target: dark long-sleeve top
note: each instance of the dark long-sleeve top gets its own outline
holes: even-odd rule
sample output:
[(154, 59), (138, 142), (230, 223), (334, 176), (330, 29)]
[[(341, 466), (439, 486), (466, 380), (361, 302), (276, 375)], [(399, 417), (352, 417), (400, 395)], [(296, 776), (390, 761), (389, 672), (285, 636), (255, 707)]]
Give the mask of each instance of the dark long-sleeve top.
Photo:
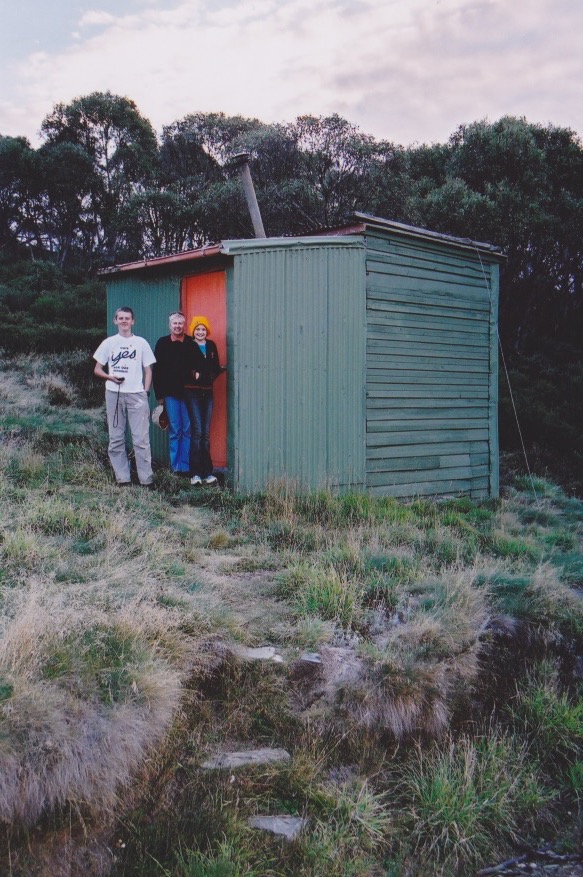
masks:
[[(192, 371), (189, 379), (186, 383), (187, 387), (192, 389), (211, 390), (213, 382), (222, 370), (216, 345), (213, 340), (206, 338), (206, 356), (202, 351), (199, 345), (194, 341), (194, 351)], [(198, 373), (198, 378), (194, 377)]]
[(192, 337), (185, 335), (183, 341), (171, 341), (171, 335), (160, 337), (155, 346), (155, 352), (156, 362), (153, 368), (153, 380), (154, 392), (157, 399), (161, 399), (167, 396), (182, 398), (185, 385), (192, 382), (192, 374), (195, 367), (195, 350), (198, 346)]

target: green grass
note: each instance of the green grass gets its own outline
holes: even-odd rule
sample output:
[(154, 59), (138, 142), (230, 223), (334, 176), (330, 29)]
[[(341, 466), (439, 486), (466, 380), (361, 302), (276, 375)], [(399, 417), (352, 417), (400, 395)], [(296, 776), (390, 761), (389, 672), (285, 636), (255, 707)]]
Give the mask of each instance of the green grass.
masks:
[[(242, 877), (242, 872), (233, 861), (235, 851), (224, 843), (216, 856), (208, 856), (199, 852), (190, 852), (180, 857), (179, 866), (180, 877)], [(246, 869), (245, 873), (250, 874)]]
[(105, 704), (124, 703), (139, 700), (142, 696), (138, 684), (151, 657), (146, 641), (139, 641), (135, 634), (122, 628), (109, 628), (98, 625), (84, 631), (81, 635), (76, 633), (57, 642), (47, 655), (41, 669), (42, 679), (57, 681), (62, 685), (73, 686), (83, 692), (83, 696), (89, 699), (96, 697)]
[(580, 690), (572, 694), (561, 690), (557, 668), (547, 663), (543, 663), (531, 671), (508, 706), (509, 713), (513, 724), (529, 742), (531, 749), (536, 755), (544, 769), (552, 776), (562, 776), (565, 772), (574, 779), (578, 776), (583, 755), (583, 701)]
[(494, 732), (485, 737), (470, 738), (465, 737), (426, 749), (416, 748), (412, 756), (396, 773), (396, 785), (399, 795), (404, 842), (427, 866), (427, 873), (451, 874), (468, 873), (485, 859), (496, 860), (510, 840), (516, 841), (525, 824), (553, 797), (536, 776), (536, 765), (530, 760), (526, 746), (510, 737), (498, 735)]
[[(255, 496), (235, 496), (227, 491), (197, 492), (162, 469), (153, 492), (116, 490), (107, 459), (103, 412), (89, 406), (91, 393), (70, 378), (83, 361), (82, 354), (30, 359), (0, 371), (0, 391), (9, 401), (1, 423), (5, 436), (0, 453), (0, 818), (13, 826), (9, 861), (0, 849), (0, 870), (27, 873), (48, 857), (81, 855), (84, 843), (115, 851), (111, 877), (158, 877), (162, 874), (298, 877), (374, 877), (404, 874), (453, 877), (512, 855), (518, 842), (574, 826), (582, 793), (581, 698), (572, 671), (583, 648), (583, 503), (544, 479), (508, 485), (501, 500), (401, 501), (362, 494), (298, 493), (282, 482)], [(218, 748), (285, 746), (292, 758), (286, 765), (210, 776), (199, 768), (203, 759)], [(291, 845), (248, 827), (247, 818), (258, 813), (298, 814), (308, 819), (306, 831)], [(274, 646), (285, 661), (241, 664), (228, 651), (233, 643)], [(18, 381), (27, 386), (27, 406), (18, 407)], [(320, 653), (318, 664), (300, 661), (304, 651)]]
[(7, 701), (11, 698), (14, 690), (14, 686), (11, 683), (0, 678), (0, 703)]
[(322, 619), (336, 622), (340, 627), (349, 628), (357, 622), (362, 608), (364, 587), (358, 580), (340, 572), (334, 566), (322, 567), (308, 567), (300, 564), (289, 569), (281, 578), (280, 593), (287, 597), (299, 615), (313, 615)]

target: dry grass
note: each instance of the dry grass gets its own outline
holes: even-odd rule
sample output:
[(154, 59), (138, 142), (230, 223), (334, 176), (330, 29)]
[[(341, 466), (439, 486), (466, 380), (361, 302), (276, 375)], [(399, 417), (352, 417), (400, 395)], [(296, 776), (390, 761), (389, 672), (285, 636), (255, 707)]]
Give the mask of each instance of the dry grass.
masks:
[[(320, 647), (322, 659), (321, 678), (316, 679), (316, 687), (321, 686), (310, 698), (312, 714), (327, 709), (340, 712), (350, 722), (369, 729), (388, 730), (399, 741), (409, 734), (422, 732), (434, 737), (446, 732), (460, 691), (469, 691), (479, 678), (482, 640), (490, 619), (486, 590), (474, 588), (475, 571), (453, 568), (441, 580), (429, 579), (416, 584), (416, 594), (406, 593), (393, 615), (375, 617), (376, 629), (353, 635), (352, 642), (342, 645), (327, 644)], [(331, 614), (330, 618), (340, 621), (338, 614)]]
[[(39, 360), (0, 375), (0, 396), (14, 401), (0, 451), (0, 822), (47, 826), (67, 810), (84, 814), (87, 834), (128, 801), (128, 790), (140, 788), (141, 801), (124, 841), (131, 849), (116, 873), (129, 877), (158, 877), (159, 873), (212, 874), (235, 862), (237, 874), (368, 875), (410, 873), (429, 855), (443, 877), (488, 851), (501, 851), (543, 802), (533, 750), (556, 733), (565, 751), (560, 773), (544, 772), (566, 798), (580, 792), (580, 711), (561, 687), (533, 683), (524, 670), (542, 655), (556, 657), (564, 677), (583, 644), (583, 516), (578, 505), (550, 486), (536, 509), (522, 490), (497, 503), (400, 501), (328, 492), (298, 497), (292, 484), (279, 483), (259, 497), (234, 497), (226, 492), (195, 494), (161, 473), (158, 491), (119, 490), (111, 482), (101, 413), (81, 411)], [(222, 744), (287, 746), (293, 757), (289, 768), (235, 778), (205, 778), (198, 767), (204, 753)], [(291, 848), (249, 831), (244, 817), (263, 810), (308, 815), (311, 829)], [(466, 736), (497, 697), (513, 697), (504, 732), (492, 727), (492, 748)], [(276, 645), (286, 663), (242, 666), (227, 656), (232, 639), (250, 645)], [(420, 806), (404, 822), (395, 803), (400, 787), (392, 768), (408, 766)], [(509, 792), (496, 815), (479, 789), (489, 779)], [(492, 820), (466, 857), (481, 812)], [(460, 810), (455, 827), (445, 819), (448, 800)], [(39, 851), (32, 874), (52, 873)], [(515, 789), (508, 787), (504, 761), (517, 771)], [(301, 662), (305, 650), (319, 652), (320, 663)], [(63, 843), (74, 857), (72, 828)], [(458, 827), (462, 853), (452, 852)], [(459, 756), (449, 743), (460, 739)]]
[[(217, 658), (205, 645), (212, 626), (189, 589), (195, 578), (195, 561), (158, 498), (137, 492), (123, 495), (113, 486), (102, 448), (93, 442), (96, 427), (103, 437), (100, 413), (89, 417), (93, 425), (84, 439), (68, 440), (84, 421), (66, 399), (54, 397), (59, 387), (67, 395), (63, 380), (44, 375), (41, 361), (28, 363), (25, 375), (2, 373), (2, 394), (11, 401), (12, 422), (0, 449), (0, 552), (3, 570), (0, 592), (0, 822), (30, 825), (67, 804), (94, 812), (111, 812), (147, 753), (160, 744), (178, 716), (185, 683), (193, 674), (201, 678)], [(205, 539), (200, 517), (193, 511), (191, 529)]]
[(4, 685), (10, 686), (10, 695), (0, 707), (0, 768), (3, 778), (0, 799), (0, 820), (33, 823), (43, 813), (68, 801), (86, 805), (92, 810), (109, 810), (116, 804), (118, 794), (145, 755), (167, 731), (180, 703), (181, 675), (171, 643), (167, 614), (149, 607), (144, 612), (139, 604), (127, 604), (117, 616), (86, 606), (68, 606), (45, 595), (42, 580), (32, 583), (27, 592), (11, 604), (12, 620), (5, 620), (0, 649), (0, 672)]

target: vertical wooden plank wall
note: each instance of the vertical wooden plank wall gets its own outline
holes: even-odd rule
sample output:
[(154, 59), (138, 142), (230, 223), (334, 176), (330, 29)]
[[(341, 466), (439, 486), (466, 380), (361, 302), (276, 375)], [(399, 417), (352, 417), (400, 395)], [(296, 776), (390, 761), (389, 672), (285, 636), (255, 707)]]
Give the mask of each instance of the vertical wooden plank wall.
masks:
[(483, 259), (483, 270), (478, 253), (425, 240), (369, 233), (367, 237), (367, 265), (366, 476), (368, 487), (373, 494), (403, 497), (465, 494), (478, 498), (497, 494), (497, 364), (495, 342), (498, 265)]

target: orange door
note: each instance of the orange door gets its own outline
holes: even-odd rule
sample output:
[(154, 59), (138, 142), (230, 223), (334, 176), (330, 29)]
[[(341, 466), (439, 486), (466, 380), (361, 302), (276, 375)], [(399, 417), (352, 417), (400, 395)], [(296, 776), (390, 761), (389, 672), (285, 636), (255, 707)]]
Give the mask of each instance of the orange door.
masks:
[[(192, 317), (197, 316), (204, 316), (208, 318), (211, 328), (211, 337), (217, 346), (221, 365), (226, 365), (226, 355), (227, 351), (226, 338), (226, 271), (215, 271), (210, 273), (185, 277), (182, 282), (182, 309), (186, 316), (186, 325), (188, 333)], [(227, 466), (227, 387), (226, 374), (222, 373), (216, 380), (213, 387), (214, 403), (210, 437), (213, 466), (223, 468)]]

